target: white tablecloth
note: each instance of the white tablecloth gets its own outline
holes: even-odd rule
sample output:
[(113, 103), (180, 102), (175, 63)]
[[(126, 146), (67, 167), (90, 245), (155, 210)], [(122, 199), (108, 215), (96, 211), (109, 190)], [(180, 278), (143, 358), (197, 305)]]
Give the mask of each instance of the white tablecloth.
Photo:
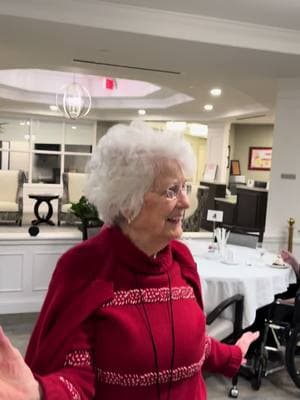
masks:
[[(188, 239), (183, 241), (190, 249), (196, 262), (201, 281), (204, 303), (205, 312), (208, 313), (222, 301), (227, 298), (235, 294), (239, 293), (244, 295), (244, 306), (243, 327), (247, 327), (254, 322), (257, 309), (272, 302), (275, 294), (284, 292), (291, 283), (296, 283), (296, 277), (292, 268), (278, 269), (271, 267), (276, 255), (267, 252), (260, 260), (256, 250), (245, 247), (228, 245), (228, 247), (234, 254), (237, 265), (229, 265), (222, 262), (221, 257), (217, 254), (213, 255), (208, 252), (208, 241), (193, 239)], [(232, 313), (228, 311), (223, 315), (228, 318), (232, 318)]]

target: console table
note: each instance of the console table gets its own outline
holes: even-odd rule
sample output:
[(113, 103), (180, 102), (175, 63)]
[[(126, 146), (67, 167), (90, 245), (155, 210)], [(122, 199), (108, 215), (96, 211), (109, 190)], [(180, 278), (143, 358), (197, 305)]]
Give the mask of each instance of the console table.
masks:
[[(60, 198), (59, 197), (59, 195), (43, 194), (30, 194), (27, 196), (31, 199), (35, 199), (36, 201), (34, 207), (34, 213), (36, 217), (36, 220), (33, 220), (32, 223), (33, 225), (37, 225), (41, 223), (45, 223), (49, 225), (55, 225), (51, 218), (53, 214), (53, 208), (51, 202), (52, 200)], [(44, 202), (46, 203), (48, 207), (48, 211), (46, 215), (41, 215), (39, 211), (39, 206)]]

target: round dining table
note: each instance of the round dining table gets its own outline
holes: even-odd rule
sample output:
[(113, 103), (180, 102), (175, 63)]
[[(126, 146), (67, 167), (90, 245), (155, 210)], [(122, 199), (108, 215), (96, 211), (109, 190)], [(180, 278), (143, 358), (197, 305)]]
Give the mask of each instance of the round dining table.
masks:
[[(285, 292), (290, 284), (296, 282), (296, 276), (292, 268), (288, 265), (282, 266), (277, 266), (273, 265), (277, 255), (266, 251), (263, 255), (255, 249), (241, 246), (227, 245), (227, 251), (230, 256), (230, 260), (222, 257), (217, 249), (214, 251), (209, 251), (210, 242), (205, 240), (193, 239), (185, 239), (184, 242), (190, 249), (193, 256), (197, 264), (197, 269), (200, 276), (205, 312), (208, 313), (224, 300), (238, 293), (244, 295), (243, 328), (250, 326), (255, 321), (256, 310), (268, 304), (272, 303), (276, 294)], [(231, 310), (226, 310), (223, 317), (233, 319)]]

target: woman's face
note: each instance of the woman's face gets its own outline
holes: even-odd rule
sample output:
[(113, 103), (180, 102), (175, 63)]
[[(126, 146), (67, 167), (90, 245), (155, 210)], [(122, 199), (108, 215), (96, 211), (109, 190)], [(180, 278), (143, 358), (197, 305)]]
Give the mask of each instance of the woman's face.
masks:
[(160, 172), (154, 182), (151, 190), (146, 193), (144, 197), (144, 203), (142, 209), (135, 219), (130, 223), (128, 227), (137, 239), (148, 241), (157, 251), (166, 246), (170, 240), (179, 238), (182, 233), (182, 222), (185, 210), (189, 207), (189, 201), (185, 189), (185, 178), (179, 165), (174, 161), (166, 161), (160, 164)]

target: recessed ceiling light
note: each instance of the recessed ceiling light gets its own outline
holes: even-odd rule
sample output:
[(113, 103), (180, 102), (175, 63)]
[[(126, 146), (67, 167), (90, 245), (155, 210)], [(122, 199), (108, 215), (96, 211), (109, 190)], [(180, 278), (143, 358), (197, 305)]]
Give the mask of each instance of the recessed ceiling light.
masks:
[(56, 105), (50, 105), (49, 107), (51, 111), (58, 111), (58, 106)]
[(222, 91), (220, 88), (214, 88), (210, 90), (210, 93), (211, 95), (216, 97), (221, 95)]
[(77, 128), (77, 126), (72, 126), (71, 129), (76, 130)]
[(19, 125), (20, 124), (22, 126), (26, 125), (25, 124), (25, 121), (20, 121)]
[(146, 110), (142, 109), (139, 109), (138, 112), (139, 115), (145, 115), (146, 114)]
[(204, 106), (204, 110), (209, 111), (213, 110), (213, 105), (211, 104), (207, 104), (205, 105)]

